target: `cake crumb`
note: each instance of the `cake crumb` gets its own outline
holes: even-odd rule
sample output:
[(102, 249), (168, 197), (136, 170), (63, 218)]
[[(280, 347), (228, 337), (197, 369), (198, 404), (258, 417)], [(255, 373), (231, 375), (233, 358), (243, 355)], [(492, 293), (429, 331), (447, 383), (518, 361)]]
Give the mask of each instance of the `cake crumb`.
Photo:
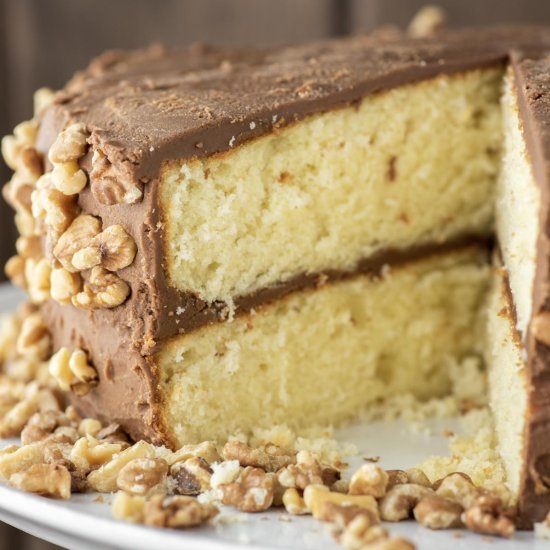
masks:
[(418, 467), (423, 470), (432, 483), (454, 472), (461, 472), (469, 475), (475, 485), (496, 493), (506, 502), (510, 503), (512, 497), (506, 486), (506, 475), (504, 466), (497, 449), (497, 442), (493, 427), (492, 418), (488, 408), (474, 410), (461, 417), (460, 422), (463, 434), (451, 436), (449, 442), (450, 455), (445, 457), (439, 456), (431, 456), (421, 463)]
[(211, 465), (213, 472), (210, 482), (212, 488), (214, 489), (221, 485), (233, 482), (238, 475), (240, 470), (240, 466), (238, 460), (230, 460)]
[(256, 428), (248, 439), (242, 434), (237, 434), (232, 438), (236, 438), (254, 447), (258, 447), (267, 443), (271, 443), (280, 447), (293, 450), (297, 452), (303, 450), (310, 451), (317, 455), (320, 461), (332, 464), (337, 463), (341, 463), (343, 457), (358, 455), (358, 450), (356, 446), (349, 443), (336, 441), (333, 437), (333, 428), (328, 428), (314, 427), (307, 430), (302, 430), (299, 434), (285, 425), (279, 425), (269, 429)]
[(225, 514), (220, 514), (213, 519), (213, 524), (217, 526), (222, 525), (243, 524), (248, 523), (249, 519), (247, 514), (243, 513), (231, 514), (223, 513)]

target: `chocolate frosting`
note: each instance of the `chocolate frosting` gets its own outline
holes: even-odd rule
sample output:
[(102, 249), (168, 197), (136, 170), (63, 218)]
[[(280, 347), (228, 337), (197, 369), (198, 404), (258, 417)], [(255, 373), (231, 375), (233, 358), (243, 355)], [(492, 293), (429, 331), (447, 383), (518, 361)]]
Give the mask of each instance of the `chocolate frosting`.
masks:
[[(367, 95), (435, 76), (506, 63), (511, 48), (532, 54), (550, 47), (550, 31), (542, 26), (451, 31), (426, 39), (412, 39), (402, 35), (364, 36), (268, 50), (229, 50), (199, 45), (175, 52), (157, 46), (138, 52), (108, 52), (91, 63), (88, 68), (75, 76), (42, 117), (37, 147), (45, 154), (61, 129), (74, 122), (83, 122), (90, 135), (91, 150), (101, 150), (121, 178), (143, 189), (143, 198), (138, 204), (106, 206), (97, 201), (88, 186), (78, 197), (82, 210), (101, 217), (105, 226), (120, 222), (135, 239), (139, 250), (133, 264), (119, 273), (131, 285), (131, 299), (113, 310), (84, 311), (50, 302), (42, 309), (52, 327), (55, 346), (81, 347), (88, 350), (100, 376), (100, 385), (76, 403), (85, 412), (123, 425), (135, 437), (171, 444), (170, 433), (161, 418), (162, 405), (154, 357), (161, 341), (228, 317), (226, 304), (208, 304), (193, 295), (171, 288), (163, 267), (163, 227), (158, 198), (160, 172), (172, 162), (221, 153), (315, 113), (352, 105)], [(550, 350), (534, 343), (530, 367), (535, 389), (531, 388), (527, 458), (531, 468), (550, 469), (550, 368)], [(541, 151), (533, 157), (547, 188), (549, 139), (545, 124), (550, 118), (550, 101), (526, 92), (525, 116), (533, 118), (534, 139)], [(250, 296), (236, 297), (238, 315), (275, 298), (326, 279), (350, 275), (331, 272), (304, 275)], [(548, 495), (538, 495), (532, 477), (527, 473), (520, 505), (525, 516), (539, 519), (549, 507)], [(392, 251), (392, 258), (365, 259), (357, 269), (374, 273), (385, 261), (405, 261), (417, 252)], [(548, 86), (543, 78), (545, 67), (525, 64), (515, 66), (522, 79), (535, 80), (542, 91)], [(546, 232), (539, 250), (545, 264), (538, 271), (537, 288), (548, 287), (548, 240)], [(550, 308), (548, 294), (536, 294), (537, 307)], [(81, 166), (90, 173), (90, 155), (81, 161)]]

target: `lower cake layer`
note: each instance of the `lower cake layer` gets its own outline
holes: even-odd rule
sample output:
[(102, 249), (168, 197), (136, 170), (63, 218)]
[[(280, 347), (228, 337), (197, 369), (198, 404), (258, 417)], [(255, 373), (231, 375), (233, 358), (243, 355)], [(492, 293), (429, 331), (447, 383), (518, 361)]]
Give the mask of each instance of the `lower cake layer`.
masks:
[(178, 445), (206, 439), (221, 439), (235, 432), (284, 423), (295, 429), (319, 425), (337, 424), (356, 417), (370, 405), (385, 398), (408, 391), (422, 399), (444, 395), (450, 388), (449, 365), (474, 354), (480, 354), (483, 334), (481, 311), (490, 276), (486, 250), (475, 245), (443, 254), (439, 254), (386, 270), (381, 277), (361, 275), (289, 295), (250, 314), (238, 316), (234, 321), (208, 326), (164, 343), (155, 359), (165, 427), (172, 442)]

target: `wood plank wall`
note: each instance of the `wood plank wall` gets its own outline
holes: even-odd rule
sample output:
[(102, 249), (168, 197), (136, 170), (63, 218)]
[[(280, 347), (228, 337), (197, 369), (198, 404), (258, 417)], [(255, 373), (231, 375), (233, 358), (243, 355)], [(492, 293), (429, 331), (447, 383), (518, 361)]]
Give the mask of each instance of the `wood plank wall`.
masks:
[[(108, 48), (129, 48), (142, 46), (160, 40), (172, 46), (185, 45), (198, 40), (240, 45), (289, 43), (371, 30), (378, 25), (391, 22), (403, 26), (425, 2), (421, 0), (130, 0), (0, 0), (0, 134), (4, 135), (19, 121), (31, 116), (32, 92), (40, 86), (60, 87), (76, 69), (85, 65), (91, 57)], [(451, 23), (457, 25), (503, 22), (550, 22), (550, 3), (539, 0), (440, 0), (439, 4), (447, 10)], [(9, 208), (0, 201), (0, 261), (2, 265), (12, 252), (15, 233)], [(0, 183), (9, 177), (7, 169), (0, 161)], [(0, 281), (4, 275), (0, 269)]]
[[(0, 0), (0, 135), (8, 133), (15, 124), (31, 115), (32, 91), (41, 86), (60, 87), (75, 70), (85, 65), (90, 58), (108, 48), (132, 48), (159, 41), (175, 46), (186, 45), (197, 40), (236, 45), (267, 45), (297, 42), (326, 37), (369, 31), (381, 24), (393, 23), (404, 26), (425, 2), (421, 0)], [(439, 0), (438, 4), (445, 8), (453, 25), (475, 25), (512, 22), (550, 23), (550, 2), (538, 0)], [(15, 237), (11, 211), (0, 201), (0, 265), (12, 254)], [(0, 525), (0, 550), (15, 548), (25, 550), (48, 548), (45, 544)], [(0, 182), (6, 181), (9, 176), (7, 168), (0, 161)]]

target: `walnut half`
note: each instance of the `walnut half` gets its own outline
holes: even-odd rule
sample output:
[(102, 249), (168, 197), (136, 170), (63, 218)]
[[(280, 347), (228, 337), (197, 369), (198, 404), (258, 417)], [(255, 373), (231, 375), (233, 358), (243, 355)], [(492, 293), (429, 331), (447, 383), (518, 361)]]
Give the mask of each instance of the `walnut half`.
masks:
[(117, 485), (119, 489), (136, 496), (145, 496), (164, 491), (168, 470), (168, 464), (161, 458), (135, 458), (122, 467), (116, 479)]
[(462, 515), (462, 520), (468, 529), (475, 532), (483, 534), (500, 536), (505, 538), (509, 538), (515, 533), (515, 525), (511, 518), (507, 515), (501, 500), (497, 497), (489, 495), (484, 495), (476, 499), (476, 500)]
[(224, 504), (231, 505), (244, 512), (261, 512), (266, 510), (272, 505), (274, 496), (274, 483), (275, 479), (273, 473), (267, 473), (262, 469), (249, 466), (243, 469), (239, 474), (236, 480), (230, 483), (221, 485), (219, 489), (221, 495), (221, 499)]
[(166, 497), (162, 495), (155, 495), (145, 503), (143, 511), (144, 523), (151, 526), (174, 528), (184, 528), (196, 526), (206, 522), (218, 514), (218, 510), (215, 506), (208, 504), (202, 504), (192, 497), (180, 496), (174, 496)]
[(71, 476), (69, 471), (63, 466), (56, 464), (34, 464), (28, 468), (11, 476), (9, 480), (12, 486), (27, 492), (35, 493), (54, 498), (58, 498), (66, 500), (70, 498), (71, 490)]
[(78, 268), (73, 263), (73, 257), (79, 251), (87, 247), (95, 236), (99, 234), (101, 230), (101, 221), (96, 217), (86, 214), (81, 214), (76, 218), (61, 236), (53, 250), (53, 253), (57, 260), (62, 264), (64, 268), (70, 272), (77, 272)]
[(96, 266), (91, 271), (89, 279), (84, 285), (84, 289), (73, 297), (72, 302), (75, 307), (84, 309), (113, 308), (119, 306), (126, 300), (130, 293), (130, 287), (126, 282), (115, 274), (108, 271), (102, 267)]
[(134, 239), (119, 225), (114, 225), (108, 227), (100, 233), (91, 239), (90, 243), (85, 247), (75, 253), (72, 259), (72, 264), (79, 270), (85, 270), (100, 265), (110, 271), (117, 271), (131, 265), (135, 257), (137, 249)]
[(124, 173), (120, 168), (112, 164), (105, 155), (98, 148), (94, 153), (92, 160), (92, 168), (90, 173), (91, 189), (95, 198), (99, 203), (107, 205), (124, 204), (133, 204), (141, 200), (143, 193), (141, 184), (133, 180), (129, 175)]

